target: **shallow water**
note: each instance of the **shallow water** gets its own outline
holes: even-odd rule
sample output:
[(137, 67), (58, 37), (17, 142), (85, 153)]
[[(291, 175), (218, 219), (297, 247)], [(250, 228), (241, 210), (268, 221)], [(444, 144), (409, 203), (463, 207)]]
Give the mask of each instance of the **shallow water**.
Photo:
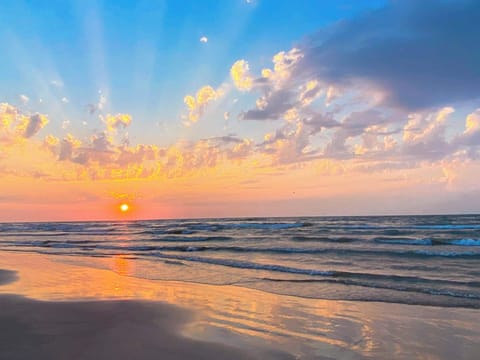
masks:
[(321, 299), (377, 301), (439, 306), (480, 308), (480, 215), (449, 216), (434, 216), (283, 218), (172, 220), (122, 222), (24, 223), (0, 224), (0, 250), (20, 252), (34, 252), (43, 254), (69, 256), (69, 262), (108, 269), (111, 259), (125, 259), (136, 265), (117, 269), (121, 273), (139, 278), (188, 281), (210, 284), (233, 284), (274, 293)]

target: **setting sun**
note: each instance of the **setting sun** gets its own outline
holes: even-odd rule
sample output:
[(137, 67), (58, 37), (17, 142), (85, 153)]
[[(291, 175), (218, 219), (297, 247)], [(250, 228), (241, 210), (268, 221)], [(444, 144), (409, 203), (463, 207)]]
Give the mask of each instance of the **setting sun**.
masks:
[(129, 209), (129, 205), (124, 203), (120, 205), (120, 210), (123, 212), (127, 212)]

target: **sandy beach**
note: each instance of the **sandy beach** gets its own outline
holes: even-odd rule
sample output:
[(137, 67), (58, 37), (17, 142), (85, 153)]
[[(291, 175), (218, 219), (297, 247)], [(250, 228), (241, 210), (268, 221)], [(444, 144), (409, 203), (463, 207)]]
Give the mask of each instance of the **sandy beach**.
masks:
[[(19, 295), (0, 294), (0, 357), (6, 359), (135, 359), (210, 359), (215, 358), (246, 359), (289, 359), (294, 357), (286, 353), (266, 348), (243, 350), (232, 346), (189, 338), (179, 334), (180, 330), (190, 321), (193, 315), (190, 311), (169, 304), (148, 300), (89, 300), (73, 301), (67, 293), (68, 301), (48, 301), (29, 298)], [(10, 270), (0, 270), (0, 286), (17, 281), (17, 272)]]
[(51, 260), (39, 254), (19, 254), (2, 252), (0, 258), (1, 277), (0, 298), (0, 354), (7, 359), (62, 359), (66, 358), (79, 359), (159, 359), (195, 358), (200, 359), (267, 359), (297, 358), (306, 359), (418, 358), (433, 359), (475, 359), (480, 341), (479, 311), (474, 309), (444, 308), (395, 304), (304, 299), (267, 293), (235, 286), (214, 286), (172, 281), (154, 281), (126, 276), (116, 271), (91, 268), (68, 264), (69, 258)]

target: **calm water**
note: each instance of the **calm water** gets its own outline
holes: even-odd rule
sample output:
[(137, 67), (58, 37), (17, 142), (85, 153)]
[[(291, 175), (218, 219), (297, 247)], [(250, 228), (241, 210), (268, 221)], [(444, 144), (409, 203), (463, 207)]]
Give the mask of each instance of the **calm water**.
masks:
[(68, 255), (72, 262), (88, 266), (103, 267), (102, 259), (121, 256), (136, 264), (124, 274), (152, 279), (191, 281), (212, 284), (231, 284), (263, 290), (269, 292), (310, 298), (379, 301), (440, 306), (480, 308), (480, 215), (456, 216), (349, 217), (174, 220), (123, 222), (29, 223), (0, 224), (0, 250), (33, 252), (52, 255)]

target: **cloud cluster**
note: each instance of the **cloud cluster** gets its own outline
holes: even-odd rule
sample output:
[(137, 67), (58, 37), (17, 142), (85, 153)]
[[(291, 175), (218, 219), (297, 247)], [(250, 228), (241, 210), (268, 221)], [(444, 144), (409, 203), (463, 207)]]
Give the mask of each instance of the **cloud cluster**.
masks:
[(376, 168), (419, 166), (429, 162), (450, 161), (461, 156), (465, 159), (476, 159), (478, 155), (478, 115), (476, 111), (467, 116), (465, 130), (461, 134), (451, 117), (457, 117), (453, 106), (480, 99), (480, 73), (477, 65), (480, 61), (480, 48), (473, 45), (480, 34), (480, 25), (473, 19), (480, 15), (480, 5), (473, 0), (420, 2), (408, 0), (400, 2), (390, 2), (385, 7), (333, 25), (314, 34), (290, 50), (277, 53), (272, 59), (273, 68), (264, 68), (256, 76), (247, 61), (242, 59), (234, 63), (230, 71), (232, 82), (240, 92), (250, 92), (258, 94), (255, 106), (240, 113), (239, 120), (284, 120), (276, 131), (266, 134), (264, 141), (255, 145), (256, 151), (271, 155), (273, 162), (278, 164), (327, 159), (375, 164)]
[[(216, 100), (228, 96), (231, 88), (236, 89), (233, 100), (217, 102), (224, 120), (235, 124), (237, 134), (217, 136), (188, 141), (179, 141), (164, 146), (157, 144), (129, 144), (126, 130), (132, 123), (132, 117), (126, 113), (106, 114), (106, 97), (100, 92), (97, 103), (88, 105), (90, 114), (98, 114), (105, 128), (78, 137), (70, 133), (63, 136), (47, 135), (39, 147), (69, 174), (68, 178), (176, 177), (203, 169), (248, 161), (249, 166), (282, 168), (311, 166), (326, 172), (377, 172), (434, 166), (442, 167), (444, 182), (451, 185), (457, 177), (452, 169), (459, 164), (480, 160), (480, 110), (476, 101), (480, 100), (480, 49), (476, 44), (480, 31), (480, 24), (476, 19), (480, 14), (480, 5), (473, 1), (421, 1), (406, 0), (388, 3), (385, 7), (339, 23), (314, 34), (288, 51), (280, 51), (271, 58), (271, 67), (257, 68), (243, 58), (234, 62), (229, 70), (230, 80), (217, 89), (207, 85), (200, 88), (196, 94), (184, 96), (187, 113), (183, 116), (184, 124), (188, 126), (199, 121)], [(35, 136), (49, 123), (46, 115), (24, 112), (4, 102), (0, 107), (0, 140), (1, 144), (38, 143)], [(241, 131), (255, 122), (271, 120), (269, 131), (263, 134), (243, 136)]]

